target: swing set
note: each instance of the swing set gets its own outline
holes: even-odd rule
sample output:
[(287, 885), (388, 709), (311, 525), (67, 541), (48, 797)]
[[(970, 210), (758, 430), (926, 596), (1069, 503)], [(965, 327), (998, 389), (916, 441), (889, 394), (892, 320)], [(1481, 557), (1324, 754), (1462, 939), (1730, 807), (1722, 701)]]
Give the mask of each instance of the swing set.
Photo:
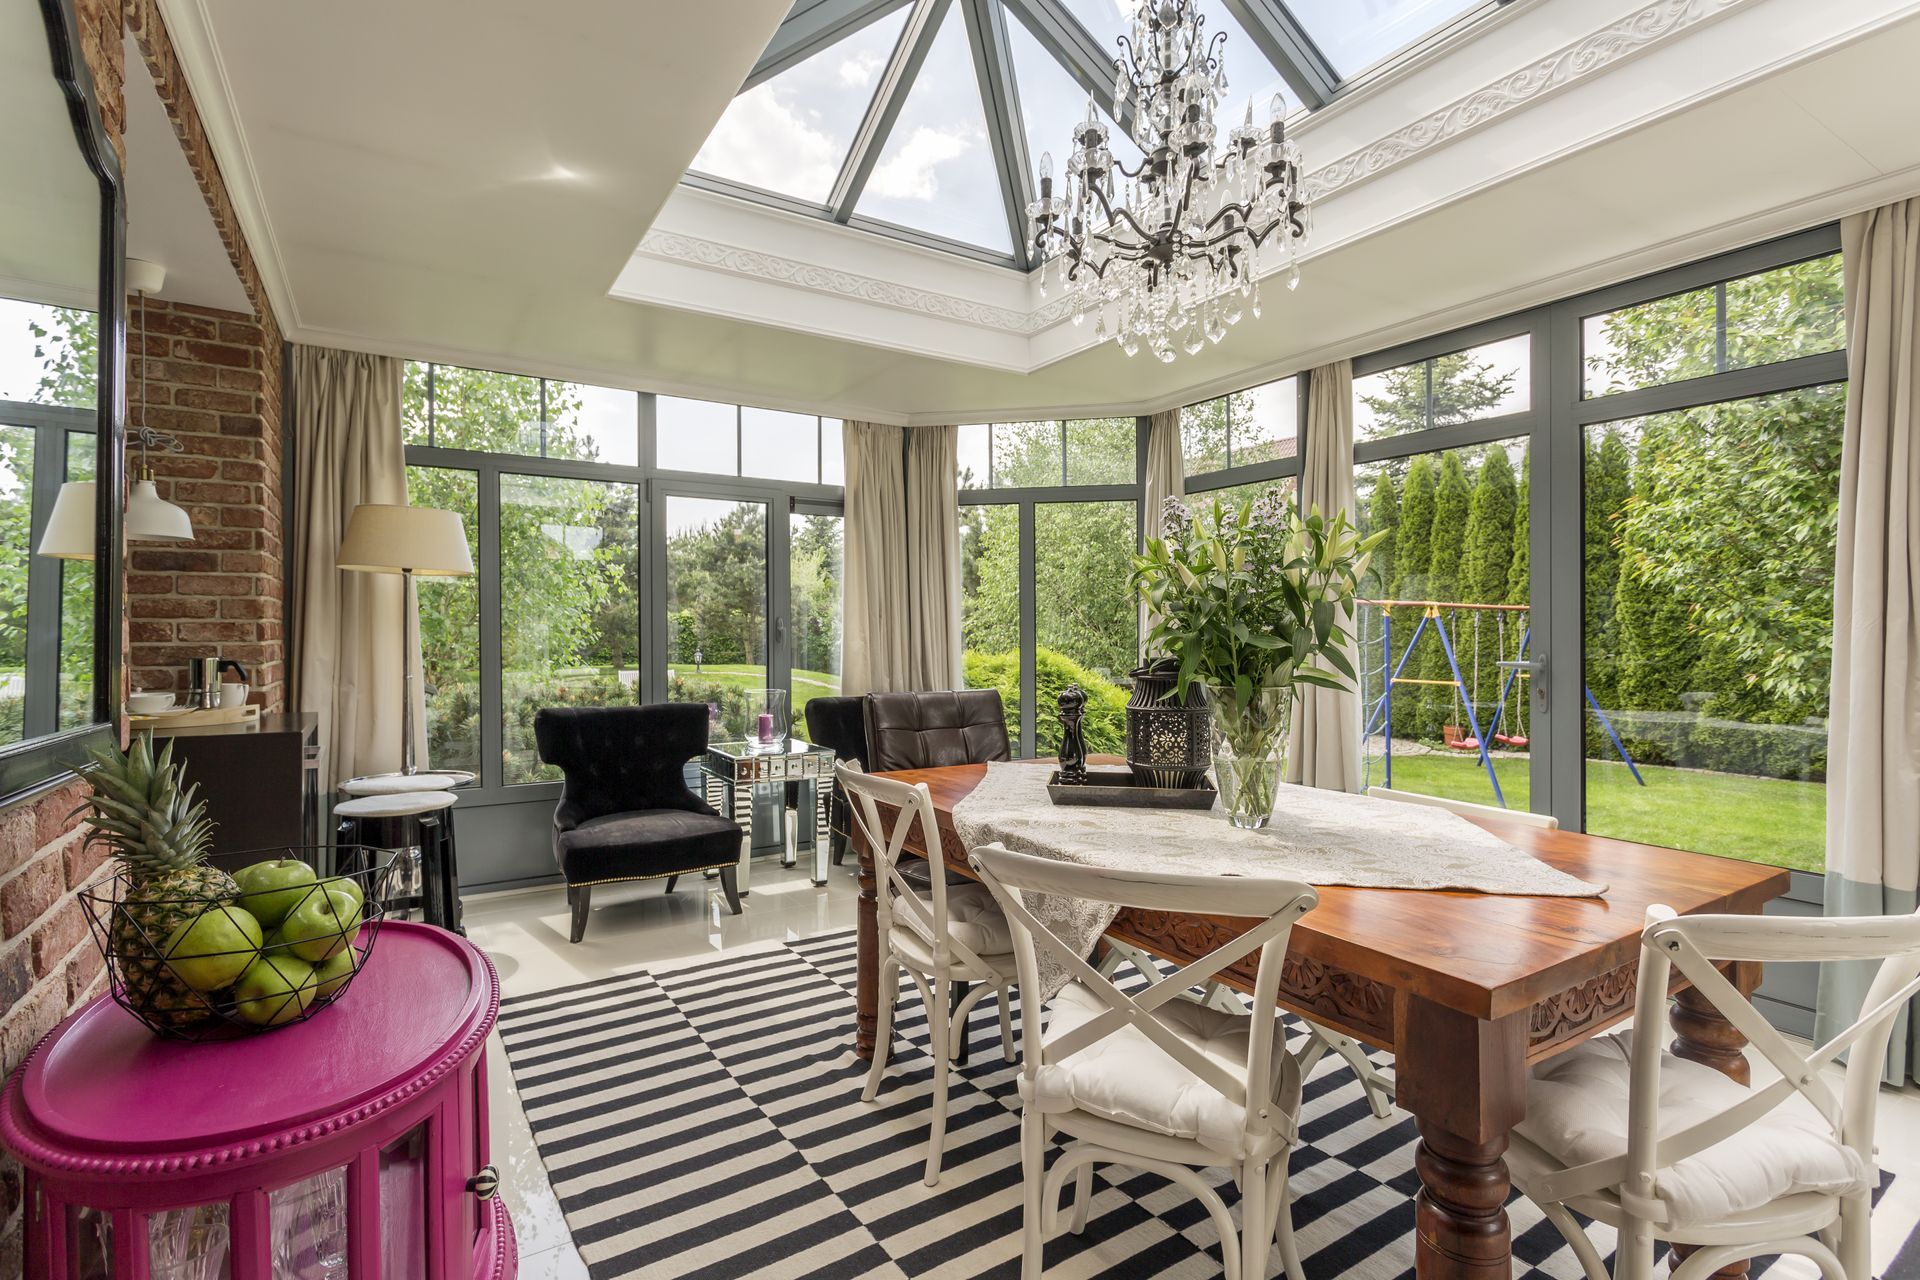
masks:
[[(1515, 702), (1514, 723), (1503, 731), (1502, 723), (1517, 681), (1532, 678), (1527, 654), (1531, 638), (1530, 617), (1514, 618), (1518, 641), (1512, 659), (1506, 657), (1509, 615), (1529, 615), (1529, 606), (1412, 600), (1361, 600), (1356, 603), (1380, 608), (1382, 652), (1382, 693), (1368, 715), (1365, 734), (1384, 733), (1384, 786), (1392, 788), (1393, 734), (1392, 692), (1399, 686), (1451, 687), (1455, 721), (1446, 726), (1445, 747), (1458, 752), (1475, 752), (1501, 808), (1508, 807), (1490, 753), (1489, 741), (1518, 751), (1529, 747), (1524, 695)], [(1482, 620), (1491, 614), (1495, 625), (1495, 667), (1503, 671), (1498, 702), (1483, 732), (1479, 719)], [(1419, 678), (1401, 675), (1420, 640), (1431, 631), (1438, 639), (1452, 678)], [(1647, 785), (1614, 726), (1584, 684), (1583, 695), (1638, 785)], [(1393, 662), (1393, 626), (1391, 609), (1418, 608), (1422, 613), (1398, 660)], [(1463, 679), (1453, 637), (1458, 635), (1461, 612), (1470, 616), (1473, 681)], [(1459, 712), (1464, 708), (1468, 734), (1458, 734)]]

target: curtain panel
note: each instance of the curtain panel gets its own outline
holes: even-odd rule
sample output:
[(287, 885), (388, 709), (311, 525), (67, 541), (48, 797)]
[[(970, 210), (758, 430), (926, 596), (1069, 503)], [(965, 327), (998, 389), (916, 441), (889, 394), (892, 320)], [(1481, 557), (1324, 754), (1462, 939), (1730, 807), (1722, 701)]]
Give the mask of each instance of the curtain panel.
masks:
[[(1312, 370), (1308, 376), (1308, 397), (1299, 499), (1301, 512), (1343, 513), (1357, 522), (1353, 451), (1353, 381), (1351, 360), (1341, 360)], [(1363, 788), (1361, 699), (1357, 689), (1337, 690), (1302, 685), (1290, 730), (1287, 770), (1288, 780), (1326, 789), (1357, 792)], [(1350, 644), (1345, 652), (1357, 671), (1359, 664), (1357, 650)]]
[(908, 665), (906, 689), (959, 689), (964, 683), (961, 631), (961, 570), (958, 503), (957, 426), (912, 427), (905, 432), (906, 510), (906, 548), (908, 560)]
[[(294, 706), (318, 714), (321, 786), (328, 793), (344, 778), (398, 770), (401, 766), (403, 674), (398, 652), (408, 602), (399, 575), (341, 572), (336, 556), (353, 509), (363, 503), (406, 504), (407, 493), (401, 406), (402, 361), (391, 357), (297, 345), (293, 350), (295, 489), (292, 535), (296, 567), (290, 627)], [(416, 751), (425, 756), (425, 717), (421, 681), (415, 680)], [(418, 650), (408, 657), (418, 670)]]
[(962, 683), (960, 625), (960, 554), (958, 520), (957, 427), (903, 427), (847, 421), (843, 431), (845, 453), (844, 528), (845, 542), (843, 688), (847, 694), (958, 688)]
[[(1920, 891), (1920, 199), (1910, 199), (1846, 218), (1841, 225), (1849, 371), (1838, 521), (1827, 801), (1827, 915), (1900, 914), (1914, 912)], [(1823, 965), (1816, 1016), (1816, 1040), (1825, 1040), (1858, 1017), (1872, 974), (1871, 965)], [(1909, 1006), (1889, 1048), (1888, 1080), (1920, 1077), (1920, 1009)]]
[[(1177, 408), (1153, 414), (1149, 421), (1145, 455), (1142, 524), (1144, 538), (1158, 538), (1163, 534), (1166, 499), (1184, 497), (1184, 460), (1181, 432), (1181, 410)], [(1156, 618), (1143, 600), (1139, 606), (1139, 655), (1143, 665), (1148, 658), (1148, 638)]]

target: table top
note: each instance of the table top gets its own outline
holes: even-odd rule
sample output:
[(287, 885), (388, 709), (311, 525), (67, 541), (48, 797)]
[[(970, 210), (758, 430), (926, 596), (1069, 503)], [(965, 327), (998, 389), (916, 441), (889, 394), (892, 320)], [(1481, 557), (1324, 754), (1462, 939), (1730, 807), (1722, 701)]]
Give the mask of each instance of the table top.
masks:
[(823, 755), (829, 757), (833, 755), (832, 750), (797, 738), (788, 737), (783, 745), (763, 746), (755, 740), (725, 740), (708, 743), (708, 754), (736, 762), (743, 760), (789, 756)]
[[(1610, 969), (1635, 962), (1647, 906), (1664, 903), (1681, 913), (1754, 912), (1789, 888), (1789, 872), (1775, 867), (1573, 832), (1545, 830), (1500, 818), (1468, 819), (1569, 875), (1610, 886), (1601, 898), (1552, 898), (1449, 891), (1320, 886), (1320, 904), (1293, 927), (1294, 946), (1304, 954), (1481, 1018), (1502, 1018)], [(891, 772), (883, 776), (929, 786), (947, 863), (964, 870), (965, 852), (951, 823), (952, 810), (984, 777), (986, 765), (966, 765)], [(1220, 820), (1194, 813), (1194, 821)]]
[(201, 1044), (160, 1039), (107, 997), (97, 999), (56, 1028), (8, 1083), (0, 1131), (10, 1149), (65, 1153), (202, 1153), (288, 1132), (351, 1110), (370, 1115), (440, 1066), (479, 1051), (497, 1012), (498, 987), (491, 965), (467, 940), (427, 925), (384, 921), (365, 965), (340, 1000), (305, 1021), (244, 1038)]

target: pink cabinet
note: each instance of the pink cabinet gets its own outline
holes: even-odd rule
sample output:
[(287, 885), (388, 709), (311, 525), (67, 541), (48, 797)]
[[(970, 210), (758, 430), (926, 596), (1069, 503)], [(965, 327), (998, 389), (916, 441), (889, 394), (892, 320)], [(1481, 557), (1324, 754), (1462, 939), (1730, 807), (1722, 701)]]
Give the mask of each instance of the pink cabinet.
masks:
[(110, 1000), (95, 1001), (49, 1035), (8, 1082), (0, 1106), (0, 1140), (26, 1167), (27, 1276), (61, 1280), (507, 1280), (516, 1273), (515, 1239), (489, 1163), (485, 1042), (498, 1012), (498, 983), (486, 957), (463, 939), (427, 925), (385, 923), (368, 963), (342, 1001), (303, 1023), (252, 1037), (204, 1045), (158, 1040)]

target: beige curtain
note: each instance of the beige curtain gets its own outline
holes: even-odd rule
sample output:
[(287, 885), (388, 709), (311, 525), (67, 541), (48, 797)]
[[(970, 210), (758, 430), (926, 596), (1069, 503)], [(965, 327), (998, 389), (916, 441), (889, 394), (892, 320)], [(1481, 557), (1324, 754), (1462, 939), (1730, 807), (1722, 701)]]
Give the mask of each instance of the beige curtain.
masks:
[[(1312, 370), (1308, 376), (1308, 399), (1299, 501), (1302, 512), (1317, 510), (1329, 516), (1342, 512), (1355, 519), (1356, 497), (1353, 474), (1353, 398), (1351, 361), (1342, 360)], [(1340, 691), (1302, 686), (1289, 737), (1288, 780), (1326, 789), (1356, 792), (1362, 789), (1361, 699), (1357, 690)], [(1350, 646), (1346, 655), (1358, 668), (1357, 652)]]
[(958, 500), (957, 426), (928, 426), (910, 428), (905, 432), (907, 596), (907, 665), (903, 689), (953, 689), (963, 685), (960, 613), (960, 556)]
[[(1184, 497), (1183, 455), (1179, 408), (1152, 415), (1149, 424), (1145, 457), (1142, 525), (1145, 538), (1158, 538), (1163, 530), (1163, 510), (1167, 497)], [(1143, 600), (1139, 607), (1139, 652), (1143, 665), (1148, 656), (1148, 637), (1155, 619)]]
[(843, 447), (845, 452), (842, 683), (847, 694), (897, 690), (908, 667), (908, 588), (903, 427), (848, 421), (843, 426)]
[[(318, 714), (321, 784), (328, 792), (344, 778), (396, 770), (401, 767), (403, 582), (398, 575), (341, 572), (336, 557), (351, 511), (361, 503), (405, 504), (407, 497), (401, 410), (402, 361), (390, 357), (296, 345), (293, 354), (294, 392), (295, 511), (291, 532), (296, 560), (291, 626), (295, 705)], [(424, 709), (416, 680), (416, 750), (424, 754)]]
[[(1826, 910), (1829, 915), (1905, 914), (1914, 911), (1920, 891), (1920, 199), (1911, 199), (1847, 218), (1841, 223), (1849, 373), (1839, 504), (1828, 774)], [(1872, 972), (1866, 967), (1826, 965), (1822, 966), (1815, 1034), (1820, 1041), (1851, 1024), (1861, 1007)], [(1890, 1048), (1889, 1080), (1920, 1074), (1920, 1009), (1909, 1008)]]

